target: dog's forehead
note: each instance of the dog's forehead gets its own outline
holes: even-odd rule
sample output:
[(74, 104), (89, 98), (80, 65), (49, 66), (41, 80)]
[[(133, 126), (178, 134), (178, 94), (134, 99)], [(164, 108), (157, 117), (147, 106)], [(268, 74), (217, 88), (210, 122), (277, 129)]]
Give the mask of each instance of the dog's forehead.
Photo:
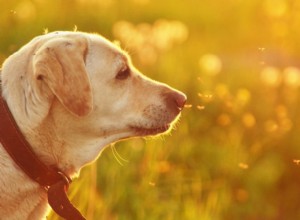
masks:
[(102, 52), (111, 57), (114, 63), (117, 68), (122, 68), (122, 66), (130, 64), (131, 62), (130, 58), (127, 53), (123, 50), (121, 48), (117, 43), (114, 43), (110, 41), (104, 37), (98, 34), (90, 33), (79, 32), (63, 31), (54, 31), (56, 32), (51, 32), (37, 37), (32, 41), (41, 42), (45, 42), (51, 39), (66, 37), (66, 38), (74, 36), (79, 37), (83, 37), (87, 39), (89, 43), (89, 47), (95, 47), (93, 48)]
[(117, 57), (118, 57), (124, 60), (128, 60), (128, 56), (126, 52), (123, 50), (121, 48), (117, 43), (114, 43), (110, 41), (102, 36), (97, 34), (88, 34), (87, 37), (94, 43), (101, 47), (103, 48), (101, 49), (106, 49), (108, 50)]
[(122, 49), (119, 45), (108, 40), (100, 35), (96, 35), (92, 34), (94, 35), (88, 35), (88, 37), (91, 41), (93, 46), (99, 47), (97, 48), (102, 51), (106, 51), (112, 59), (114, 63), (118, 66), (123, 66), (129, 64), (127, 63), (131, 63), (130, 58), (126, 51), (122, 50)]

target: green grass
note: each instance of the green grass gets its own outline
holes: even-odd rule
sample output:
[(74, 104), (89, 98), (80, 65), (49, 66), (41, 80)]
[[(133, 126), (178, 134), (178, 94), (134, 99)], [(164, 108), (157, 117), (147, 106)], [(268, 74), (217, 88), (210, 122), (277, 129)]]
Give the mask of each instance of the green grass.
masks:
[[(300, 167), (293, 161), (300, 158), (299, 78), (300, 42), (300, 3), (296, 0), (258, 0), (238, 1), (202, 0), (170, 1), (128, 0), (84, 1), (58, 0), (48, 1), (38, 0), (8, 1), (0, 0), (0, 62), (43, 30), (72, 30), (76, 24), (79, 30), (100, 33), (112, 40), (119, 40), (122, 46), (132, 55), (134, 63), (147, 75), (157, 80), (165, 82), (185, 92), (188, 96), (188, 102), (192, 107), (184, 109), (180, 122), (171, 135), (154, 139), (135, 139), (116, 144), (115, 148), (120, 156), (126, 160), (119, 163), (112, 148), (107, 148), (96, 163), (82, 170), (81, 177), (73, 183), (70, 193), (74, 203), (90, 219), (133, 220), (237, 220), (241, 219), (252, 220), (299, 219)], [(49, 219), (59, 219), (53, 215)], [(139, 35), (143, 41), (137, 41)]]

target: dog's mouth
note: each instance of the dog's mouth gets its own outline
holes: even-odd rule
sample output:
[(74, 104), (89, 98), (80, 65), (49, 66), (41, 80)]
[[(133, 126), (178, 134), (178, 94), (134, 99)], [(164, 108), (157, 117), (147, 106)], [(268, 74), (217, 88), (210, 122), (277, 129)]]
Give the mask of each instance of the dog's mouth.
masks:
[(168, 131), (171, 126), (170, 124), (165, 124), (165, 125), (157, 127), (149, 128), (142, 127), (136, 126), (131, 126), (130, 128), (135, 131), (136, 134), (140, 136), (156, 135), (157, 134), (163, 133), (167, 131)]
[(163, 109), (159, 106), (150, 106), (144, 110), (143, 120), (135, 122), (130, 125), (129, 126), (130, 130), (134, 132), (134, 135), (139, 136), (152, 136), (156, 135), (170, 131), (173, 126), (178, 120), (180, 116), (180, 111), (172, 112), (169, 113), (167, 110)]

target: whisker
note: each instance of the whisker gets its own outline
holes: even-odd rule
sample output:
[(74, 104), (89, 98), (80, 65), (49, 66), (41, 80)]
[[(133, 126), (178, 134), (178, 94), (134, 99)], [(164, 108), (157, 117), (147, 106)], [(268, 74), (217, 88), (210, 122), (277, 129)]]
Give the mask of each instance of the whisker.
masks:
[(128, 163), (129, 161), (125, 159), (118, 153), (114, 144), (111, 144), (110, 146), (113, 154), (118, 163), (122, 166), (124, 166), (124, 162)]

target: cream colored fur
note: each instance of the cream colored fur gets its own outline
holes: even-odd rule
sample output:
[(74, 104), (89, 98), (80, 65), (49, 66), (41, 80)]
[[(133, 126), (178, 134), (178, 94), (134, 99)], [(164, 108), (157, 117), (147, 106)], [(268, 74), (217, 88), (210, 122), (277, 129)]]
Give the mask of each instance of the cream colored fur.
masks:
[[(72, 177), (78, 175), (82, 167), (95, 160), (106, 145), (126, 138), (139, 136), (154, 135), (168, 130), (171, 124), (178, 116), (186, 98), (183, 94), (164, 84), (153, 81), (140, 74), (132, 65), (129, 56), (109, 41), (98, 35), (79, 32), (54, 32), (42, 36), (38, 36), (8, 58), (3, 64), (1, 73), (3, 94), (15, 119), (23, 134), (29, 142), (37, 155), (45, 164), (56, 166)], [(48, 207), (46, 191), (24, 174), (12, 160), (0, 143), (0, 220), (38, 220), (46, 217)]]

